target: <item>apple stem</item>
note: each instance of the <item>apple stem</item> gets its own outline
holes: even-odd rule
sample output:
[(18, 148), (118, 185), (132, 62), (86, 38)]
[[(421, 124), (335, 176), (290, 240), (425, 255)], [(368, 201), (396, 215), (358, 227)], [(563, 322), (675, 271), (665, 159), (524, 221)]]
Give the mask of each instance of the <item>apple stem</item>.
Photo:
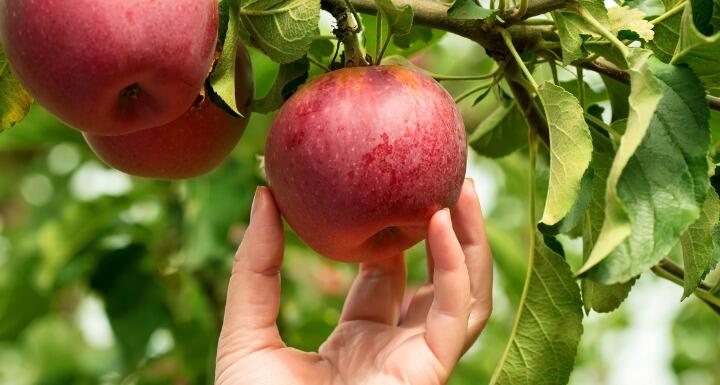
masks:
[(345, 55), (345, 67), (366, 66), (371, 65), (367, 57), (360, 39), (360, 34), (363, 30), (359, 19), (354, 16), (357, 14), (345, 6), (340, 6), (324, 2), (324, 8), (328, 10), (337, 21), (337, 27), (332, 31), (338, 39), (343, 43)]

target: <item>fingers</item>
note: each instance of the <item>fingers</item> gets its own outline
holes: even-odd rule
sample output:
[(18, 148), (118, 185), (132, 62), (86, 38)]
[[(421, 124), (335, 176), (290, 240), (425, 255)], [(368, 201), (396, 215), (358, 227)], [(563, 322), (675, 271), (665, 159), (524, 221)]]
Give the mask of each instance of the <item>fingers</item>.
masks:
[(453, 227), (464, 252), (470, 280), (471, 306), (466, 345), (466, 350), (475, 341), (485, 325), (492, 309), (492, 292), (493, 276), (492, 257), (487, 239), (479, 200), (472, 179), (467, 179), (463, 186), (457, 203), (452, 212)]
[(453, 230), (449, 210), (440, 210), (431, 218), (428, 229), (428, 242), (434, 263), (433, 285), (434, 293), (434, 299), (427, 315), (425, 338), (429, 348), (433, 351), (440, 362), (446, 369), (450, 370), (458, 359), (465, 344), (467, 331), (470, 301), (470, 283), (463, 250)]
[(279, 311), (280, 297), (280, 266), (282, 261), (284, 246), (284, 237), (281, 219), (270, 190), (261, 186), (256, 192), (252, 209), (250, 223), (235, 257), (232, 273), (229, 284), (222, 335), (237, 334), (247, 336), (252, 334), (252, 339), (260, 343), (281, 343), (275, 323)]
[(340, 321), (343, 322), (361, 320), (376, 322), (391, 325), (396, 325), (399, 319), (406, 281), (406, 270), (404, 258), (401, 253), (386, 260), (372, 263), (365, 263), (360, 265), (359, 273), (354, 282), (344, 306)]
[(402, 320), (401, 326), (407, 328), (424, 328), (427, 318), (428, 313), (434, 299), (433, 287), (431, 283), (427, 283), (419, 288), (414, 294), (406, 312)]

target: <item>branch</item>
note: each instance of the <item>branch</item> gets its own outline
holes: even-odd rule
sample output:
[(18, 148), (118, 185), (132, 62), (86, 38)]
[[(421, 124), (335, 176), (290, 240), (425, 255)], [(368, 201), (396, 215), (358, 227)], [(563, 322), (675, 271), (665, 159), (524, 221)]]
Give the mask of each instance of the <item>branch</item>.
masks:
[(523, 115), (528, 125), (531, 125), (534, 130), (546, 146), (549, 147), (549, 131), (544, 114), (540, 111), (530, 91), (521, 83), (523, 80), (519, 67), (514, 61), (509, 61), (504, 70), (506, 79), (517, 104)]
[[(469, 39), (481, 45), (487, 50), (489, 55), (497, 59), (504, 59), (508, 54), (507, 48), (496, 29), (497, 24), (492, 20), (467, 20), (450, 18), (447, 14), (448, 6), (442, 3), (426, 0), (393, 0), (397, 6), (410, 5), (414, 13), (414, 24), (421, 25), (447, 31)], [(517, 8), (512, 8), (502, 13), (501, 18), (506, 22), (502, 25), (507, 27), (519, 51), (531, 50), (538, 45), (544, 36), (553, 35), (549, 26), (532, 26), (510, 25), (525, 18), (538, 15), (564, 6), (567, 2), (566, 0), (535, 0), (529, 2), (527, 11), (522, 18), (516, 18)], [(374, 0), (350, 0), (350, 2), (358, 12), (375, 15), (378, 11)], [(345, 6), (345, 0), (321, 0), (322, 7), (327, 10)]]
[[(585, 61), (577, 64), (581, 67), (597, 72), (624, 83), (629, 84), (630, 80), (629, 74), (603, 58), (599, 58), (592, 62)], [(711, 95), (707, 95), (706, 98), (711, 109), (720, 111), (720, 98)]]
[[(658, 265), (654, 266), (651, 270), (654, 274), (661, 278), (665, 279), (680, 286), (684, 286), (684, 269), (665, 257)], [(711, 288), (702, 281), (699, 286), (695, 289), (694, 294), (700, 299), (713, 309), (716, 313), (720, 314), (720, 297), (717, 297), (708, 291)]]

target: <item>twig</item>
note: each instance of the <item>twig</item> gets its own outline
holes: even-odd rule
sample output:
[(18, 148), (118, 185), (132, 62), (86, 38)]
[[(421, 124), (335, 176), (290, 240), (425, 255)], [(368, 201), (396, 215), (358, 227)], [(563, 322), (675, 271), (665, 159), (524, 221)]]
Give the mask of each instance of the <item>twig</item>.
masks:
[[(684, 286), (684, 270), (669, 259), (665, 258), (657, 265), (650, 270), (659, 277), (674, 283), (680, 286)], [(720, 315), (720, 297), (716, 297), (708, 291), (710, 289), (702, 282), (694, 291), (693, 294), (702, 300), (716, 312)]]
[(330, 68), (321, 62), (314, 58), (308, 55), (307, 57), (309, 62), (317, 66), (322, 69), (326, 72), (330, 72), (331, 70)]
[(684, 9), (686, 5), (686, 1), (682, 1), (669, 10), (655, 18), (655, 19), (650, 20), (650, 24), (651, 23), (655, 25), (673, 16), (678, 13)]
[[(604, 75), (629, 85), (630, 79), (629, 74), (603, 58), (599, 58), (594, 61), (585, 61), (577, 63), (577, 65)], [(711, 95), (707, 95), (706, 98), (711, 109), (720, 111), (720, 98)]]

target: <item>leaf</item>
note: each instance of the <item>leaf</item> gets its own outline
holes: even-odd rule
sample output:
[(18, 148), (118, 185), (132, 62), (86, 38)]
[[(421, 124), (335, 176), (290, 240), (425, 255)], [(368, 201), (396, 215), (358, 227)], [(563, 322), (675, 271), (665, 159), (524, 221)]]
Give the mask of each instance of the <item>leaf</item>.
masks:
[(509, 104), (500, 103), (488, 116), (484, 121), (480, 123), (468, 139), (469, 146), (479, 154), (493, 158), (497, 158), (505, 156), (526, 145), (527, 143), (527, 123), (518, 108), (516, 103), (513, 102)]
[(280, 65), (278, 71), (276, 78), (269, 92), (262, 99), (256, 100), (252, 103), (251, 108), (252, 112), (267, 113), (276, 110), (296, 91), (298, 87), (306, 81), (308, 77), (309, 65), (309, 60), (305, 57), (290, 63)]
[(608, 11), (609, 23), (610, 31), (617, 35), (624, 31), (631, 31), (637, 34), (637, 36), (647, 42), (651, 41), (654, 37), (653, 29), (654, 25), (645, 19), (645, 15), (642, 11), (624, 6), (609, 8)]
[(609, 22), (608, 11), (605, 5), (604, 0), (579, 0), (578, 2), (590, 12), (600, 23), (604, 25), (609, 26)]
[(0, 46), (0, 133), (21, 121), (27, 114), (33, 101), (32, 97), (23, 87), (17, 79), (10, 68), (9, 63), (5, 55), (4, 50)]
[(720, 251), (716, 248), (714, 243), (716, 228), (720, 219), (720, 200), (714, 189), (710, 187), (699, 218), (694, 222), (680, 238), (685, 271), (684, 280), (684, 288), (683, 299), (687, 298), (697, 287), (710, 270), (720, 261)]
[[(596, 245), (583, 269), (591, 279), (606, 284), (626, 282), (653, 266), (670, 252), (688, 226), (698, 218), (709, 186), (707, 153), (709, 145), (709, 112), (704, 90), (694, 73), (685, 67), (668, 65), (654, 59), (649, 62), (647, 73), (652, 75), (653, 86), (644, 78), (639, 79), (633, 74), (631, 109), (627, 130), (622, 139), (608, 178), (606, 197), (606, 217)], [(660, 91), (661, 99), (652, 115), (647, 112), (649, 98), (655, 99), (653, 87)], [(652, 117), (641, 139), (637, 116), (642, 111), (646, 119)], [(638, 108), (640, 89), (646, 107)], [(627, 150), (638, 141), (633, 154)]]
[(638, 49), (632, 51), (627, 60), (630, 65), (629, 71), (631, 78), (631, 92), (629, 100), (630, 110), (627, 130), (621, 141), (608, 176), (605, 201), (605, 217), (599, 238), (586, 262), (577, 274), (583, 274), (599, 263), (629, 236), (631, 232), (631, 223), (623, 205), (618, 196), (617, 184), (624, 169), (645, 136), (656, 108), (662, 96), (661, 88), (649, 68), (650, 52), (646, 50)]
[(313, 41), (319, 34), (320, 0), (245, 0), (241, 2), (239, 13), (242, 25), (249, 34), (251, 43), (266, 54), (273, 60), (280, 63), (289, 63), (299, 59), (306, 55)]
[(582, 223), (585, 216), (585, 211), (590, 203), (592, 192), (592, 186), (594, 178), (594, 172), (592, 168), (588, 167), (581, 180), (579, 193), (577, 198), (565, 217), (552, 226), (548, 226), (541, 222), (537, 224), (537, 228), (545, 235), (569, 234), (571, 237), (578, 236), (576, 232)]
[[(713, 7), (709, 0), (693, 2), (688, 1), (681, 20), (679, 40), (670, 63), (684, 63), (689, 65), (698, 76), (704, 85), (709, 90), (720, 90), (720, 72), (718, 68), (720, 65), (720, 57), (717, 52), (720, 52), (720, 31), (710, 36), (707, 36), (701, 32), (693, 19), (694, 15), (693, 8), (697, 4), (709, 3), (711, 8)], [(712, 29), (711, 25), (707, 24), (711, 31)]]
[(406, 51), (402, 54), (407, 55), (411, 53), (407, 51), (417, 52), (420, 49), (424, 48), (437, 41), (445, 34), (445, 31), (437, 30), (423, 26), (413, 25), (409, 33), (402, 35), (394, 35), (393, 39), (394, 44), (397, 48)]
[(332, 57), (335, 51), (335, 45), (330, 40), (324, 39), (315, 39), (309, 49), (309, 54), (315, 58), (321, 60)]
[(543, 385), (566, 384), (573, 368), (578, 346), (583, 329), (580, 292), (568, 265), (561, 256), (551, 250), (540, 241), (536, 244), (534, 262), (527, 268), (532, 269), (529, 284), (523, 294), (515, 325), (503, 355), (490, 384), (524, 384)]
[[(591, 189), (591, 198), (585, 214), (583, 229), (583, 260), (585, 261), (593, 248), (602, 227), (605, 207), (605, 191), (608, 175), (610, 171), (615, 153), (612, 142), (606, 137), (591, 131), (594, 147), (591, 167), (593, 171), (593, 179)], [(610, 285), (604, 285), (584, 278), (581, 285), (583, 296), (583, 301), (586, 313), (592, 310), (601, 313), (610, 312), (618, 308), (627, 297), (636, 280), (632, 280), (628, 282)]]
[(394, 35), (404, 35), (410, 33), (413, 23), (414, 14), (410, 5), (406, 4), (402, 6), (398, 7), (393, 4), (392, 0), (374, 0), (376, 5), (387, 21), (389, 28), (389, 32)]
[(557, 26), (562, 53), (563, 64), (568, 65), (577, 60), (587, 57), (587, 52), (583, 46), (585, 41), (592, 36), (600, 36), (587, 27), (587, 23), (578, 15), (572, 12), (566, 11), (554, 11), (552, 14)]
[(683, 14), (679, 13), (655, 25), (654, 30), (655, 35), (653, 40), (647, 44), (648, 48), (652, 49), (656, 56), (662, 61), (667, 63), (671, 61), (675, 51), (679, 37), (680, 26)]
[(226, 33), (220, 57), (211, 74), (209, 80), (214, 94), (222, 100), (224, 109), (229, 110), (237, 116), (242, 116), (237, 107), (236, 92), (236, 78), (235, 80), (236, 68), (237, 44), (239, 40), (237, 25), (237, 7), (231, 4), (228, 8), (228, 21)]
[(483, 7), (474, 0), (456, 0), (448, 10), (447, 15), (452, 19), (484, 20), (493, 17), (497, 14), (497, 10), (488, 9)]
[(592, 154), (592, 142), (588, 126), (584, 118), (583, 109), (576, 98), (569, 92), (550, 82), (545, 82), (539, 88), (538, 93), (543, 105), (548, 122), (550, 141), (550, 173), (548, 191), (544, 211), (541, 222), (545, 225), (550, 226), (560, 221), (569, 211), (577, 199), (580, 188), (580, 182), (590, 162)]

